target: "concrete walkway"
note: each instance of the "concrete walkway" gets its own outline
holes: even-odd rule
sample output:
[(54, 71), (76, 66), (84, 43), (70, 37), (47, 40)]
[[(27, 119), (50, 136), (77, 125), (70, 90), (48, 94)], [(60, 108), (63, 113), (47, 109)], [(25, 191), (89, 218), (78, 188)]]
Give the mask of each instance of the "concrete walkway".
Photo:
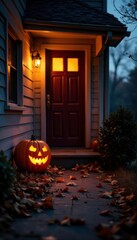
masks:
[[(82, 175), (82, 171), (65, 170), (60, 177), (65, 181), (54, 182), (50, 190), (53, 200), (53, 209), (47, 209), (40, 213), (34, 213), (31, 217), (27, 218), (19, 218), (15, 220), (12, 224), (12, 235), (11, 232), (4, 235), (1, 235), (0, 240), (11, 240), (15, 239), (24, 240), (37, 240), (35, 239), (44, 240), (96, 240), (100, 239), (95, 231), (95, 227), (101, 223), (107, 223), (116, 220), (118, 216), (117, 210), (113, 207), (109, 205), (112, 199), (106, 198), (101, 197), (102, 193), (111, 191), (112, 187), (109, 183), (103, 182), (100, 178), (102, 174), (93, 172), (86, 176)], [(108, 209), (112, 213), (110, 216), (106, 216), (100, 215), (101, 211)], [(68, 191), (62, 193), (62, 189), (66, 188), (68, 186)], [(61, 222), (65, 217), (69, 217), (65, 221)], [(73, 219), (73, 224), (71, 224), (70, 218)], [(78, 220), (75, 222), (76, 218)]]

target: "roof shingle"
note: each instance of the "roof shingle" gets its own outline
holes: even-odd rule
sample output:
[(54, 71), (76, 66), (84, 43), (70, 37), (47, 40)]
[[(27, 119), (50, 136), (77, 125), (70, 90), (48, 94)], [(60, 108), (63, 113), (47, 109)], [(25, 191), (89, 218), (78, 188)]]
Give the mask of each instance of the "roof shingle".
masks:
[(27, 0), (26, 8), (24, 16), (24, 22), (29, 20), (29, 22), (34, 21), (50, 23), (55, 23), (78, 24), (96, 26), (108, 26), (125, 28), (125, 25), (120, 22), (117, 18), (110, 14), (93, 8), (87, 5), (82, 3), (82, 1), (78, 0)]

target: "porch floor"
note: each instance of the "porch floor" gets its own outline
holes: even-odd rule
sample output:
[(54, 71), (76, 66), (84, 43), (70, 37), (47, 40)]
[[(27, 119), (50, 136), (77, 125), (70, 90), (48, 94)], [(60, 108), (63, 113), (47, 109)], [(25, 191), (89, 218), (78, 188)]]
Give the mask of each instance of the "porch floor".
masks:
[(77, 164), (85, 164), (90, 162), (91, 161), (99, 160), (100, 156), (100, 154), (99, 153), (94, 151), (90, 148), (51, 148), (51, 165), (55, 165), (59, 166), (59, 165), (66, 168), (70, 168)]

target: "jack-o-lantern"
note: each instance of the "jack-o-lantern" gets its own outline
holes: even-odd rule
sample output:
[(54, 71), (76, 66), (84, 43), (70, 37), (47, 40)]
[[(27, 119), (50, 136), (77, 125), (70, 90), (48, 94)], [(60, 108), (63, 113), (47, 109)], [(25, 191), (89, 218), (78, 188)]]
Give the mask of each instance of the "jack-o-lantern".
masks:
[(32, 134), (31, 140), (22, 140), (15, 148), (14, 155), (14, 159), (17, 166), (20, 170), (25, 170), (31, 172), (41, 172), (45, 170), (49, 164), (51, 159), (51, 152), (49, 146), (44, 141), (40, 140), (36, 140), (34, 136)]

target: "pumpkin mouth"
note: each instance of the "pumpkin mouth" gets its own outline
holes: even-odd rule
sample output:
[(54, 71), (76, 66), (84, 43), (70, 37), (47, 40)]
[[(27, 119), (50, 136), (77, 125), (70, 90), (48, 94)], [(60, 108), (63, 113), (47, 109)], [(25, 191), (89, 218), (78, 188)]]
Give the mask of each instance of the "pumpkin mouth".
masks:
[(47, 162), (48, 158), (48, 156), (43, 158), (37, 158), (30, 156), (29, 157), (30, 160), (34, 165), (39, 164), (37, 165), (45, 164)]

